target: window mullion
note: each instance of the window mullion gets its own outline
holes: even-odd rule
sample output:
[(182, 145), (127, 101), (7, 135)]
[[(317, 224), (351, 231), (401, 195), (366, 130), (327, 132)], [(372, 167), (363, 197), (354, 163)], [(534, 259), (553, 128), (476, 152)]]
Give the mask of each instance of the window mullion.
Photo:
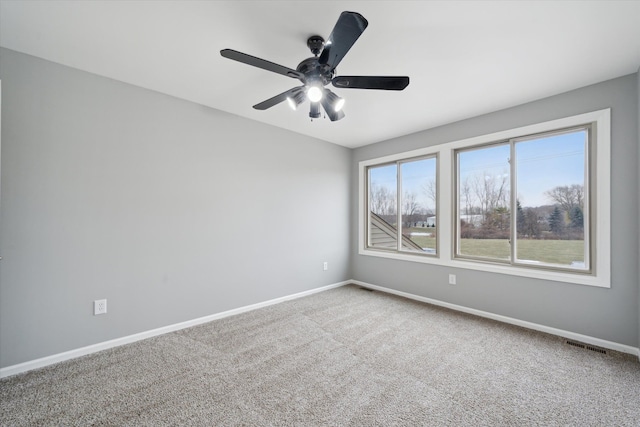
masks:
[(365, 177), (364, 190), (366, 195), (366, 199), (365, 203), (366, 207), (365, 211), (366, 215), (365, 224), (365, 235), (366, 240), (365, 247), (369, 247), (371, 244), (371, 211), (372, 207), (371, 194), (371, 182), (370, 184), (371, 176), (370, 168), (366, 167), (365, 170)]
[(594, 243), (592, 240), (592, 227), (596, 222), (592, 222), (591, 209), (591, 184), (592, 170), (596, 171), (596, 166), (590, 162), (595, 159), (591, 154), (593, 136), (593, 126), (587, 127), (587, 136), (584, 149), (585, 155), (584, 162), (585, 166), (584, 183), (584, 197), (582, 213), (583, 211), (583, 227), (584, 233), (583, 238), (585, 243), (584, 248), (584, 255), (585, 265), (592, 269), (594, 268), (592, 256)]
[(402, 212), (401, 208), (402, 204), (402, 180), (401, 163), (396, 161), (397, 181), (397, 204), (396, 209), (397, 217), (396, 221), (397, 241), (397, 251), (402, 251)]
[(516, 179), (517, 175), (517, 166), (515, 146), (515, 142), (513, 139), (509, 141), (510, 145), (510, 156), (509, 160), (510, 168), (510, 208), (511, 212), (510, 217), (510, 221), (511, 225), (510, 230), (510, 263), (515, 264), (517, 257), (517, 214), (518, 216), (517, 207), (517, 184)]

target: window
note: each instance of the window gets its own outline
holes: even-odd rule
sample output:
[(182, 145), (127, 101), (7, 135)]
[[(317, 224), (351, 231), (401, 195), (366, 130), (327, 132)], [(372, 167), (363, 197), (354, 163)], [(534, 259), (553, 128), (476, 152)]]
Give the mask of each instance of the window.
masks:
[(559, 267), (588, 272), (591, 268), (590, 261), (590, 243), (589, 233), (591, 218), (589, 206), (590, 198), (589, 180), (590, 126), (557, 133), (524, 138), (513, 142), (513, 167), (515, 171), (514, 192), (515, 212), (514, 224), (516, 228), (513, 239), (514, 262)]
[(424, 148), (360, 162), (359, 254), (366, 255), (594, 286), (610, 287), (610, 110), (607, 109)]
[(586, 272), (590, 271), (589, 254), (589, 216), (588, 161), (590, 126), (581, 127), (519, 138), (489, 146), (457, 150), (457, 211), (456, 256), (463, 258), (475, 258), (530, 266), (567, 269)]
[(389, 164), (370, 166), (367, 170), (368, 193), (367, 236), (367, 247), (372, 249), (433, 255), (437, 253), (436, 236), (436, 205), (437, 197), (436, 174), (436, 157), (428, 157), (400, 161)]
[(458, 152), (457, 156), (458, 170), (458, 213), (457, 254), (466, 256), (499, 260), (510, 260), (510, 239), (511, 231), (510, 214), (510, 189), (509, 144), (500, 144), (487, 147), (470, 149)]

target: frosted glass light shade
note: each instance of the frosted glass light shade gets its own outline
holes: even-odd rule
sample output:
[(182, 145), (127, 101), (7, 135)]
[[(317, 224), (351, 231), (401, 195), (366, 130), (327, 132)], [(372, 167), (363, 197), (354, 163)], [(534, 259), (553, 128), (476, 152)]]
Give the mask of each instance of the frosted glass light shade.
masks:
[(316, 86), (310, 86), (307, 92), (307, 96), (310, 102), (319, 102), (322, 98), (322, 93), (321, 89)]

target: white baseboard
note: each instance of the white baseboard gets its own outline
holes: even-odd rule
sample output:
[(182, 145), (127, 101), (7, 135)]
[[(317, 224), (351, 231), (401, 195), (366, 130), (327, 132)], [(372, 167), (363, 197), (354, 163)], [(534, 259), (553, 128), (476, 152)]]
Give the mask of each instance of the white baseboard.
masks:
[(349, 284), (355, 284), (367, 288), (455, 310), (546, 333), (617, 351), (634, 355), (640, 358), (640, 352), (638, 348), (576, 333), (496, 314), (441, 301), (355, 280), (349, 280), (318, 288), (238, 308), (215, 314), (159, 328), (115, 339), (53, 355), (6, 367), (0, 369), (0, 379), (64, 361), (160, 335), (261, 308), (321, 292)]
[(349, 280), (306, 291), (238, 308), (215, 314), (167, 326), (131, 335), (52, 355), (3, 368), (0, 368), (0, 378), (3, 378), (50, 365), (126, 344), (194, 326), (215, 320), (235, 315), (306, 296), (342, 286), (354, 282)]
[(634, 355), (640, 358), (640, 349), (638, 348), (597, 338), (576, 333), (538, 324), (513, 318), (449, 303), (404, 292), (355, 280), (350, 282), (366, 288), (367, 288), (396, 295), (415, 300), (482, 317), (538, 331), (547, 333), (592, 345)]

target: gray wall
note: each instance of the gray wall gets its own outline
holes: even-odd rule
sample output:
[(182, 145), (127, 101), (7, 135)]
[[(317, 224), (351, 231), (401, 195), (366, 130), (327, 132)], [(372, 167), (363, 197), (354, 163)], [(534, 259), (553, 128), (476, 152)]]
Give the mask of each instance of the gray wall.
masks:
[[(637, 95), (638, 95), (636, 107), (637, 109), (637, 116), (638, 134), (637, 132), (638, 140), (638, 169), (637, 167), (639, 187), (640, 189), (640, 67), (637, 74)], [(639, 333), (638, 342), (640, 346), (640, 253), (637, 260), (637, 263), (639, 271), (638, 276), (638, 321), (639, 325), (638, 330)], [(640, 233), (639, 231), (638, 235), (639, 253), (640, 251)], [(640, 214), (638, 220), (640, 223)], [(640, 228), (640, 224), (638, 227)]]
[[(516, 107), (357, 149), (353, 154), (352, 177), (352, 193), (357, 196), (358, 161), (415, 149), (606, 108), (612, 108), (612, 215), (612, 284), (610, 289), (502, 275), (463, 269), (458, 269), (359, 255), (356, 246), (352, 248), (352, 273), (354, 279), (422, 296), (627, 345), (637, 347), (639, 342), (638, 299), (638, 239), (639, 185), (637, 172), (639, 164), (638, 147), (638, 91), (637, 74), (623, 77)], [(357, 197), (352, 198), (352, 242), (358, 239)], [(457, 286), (447, 285), (447, 273), (457, 273)]]
[[(0, 50), (0, 78), (2, 82), (2, 174), (0, 298), (0, 368), (100, 342), (331, 284), (349, 279), (349, 232), (350, 150), (174, 98), (4, 49)], [(108, 298), (108, 315), (92, 315), (92, 300)], [(329, 271), (322, 271), (322, 261), (329, 261)]]
[[(640, 343), (639, 230), (640, 84), (635, 74), (525, 105), (354, 150), (347, 149), (146, 90), (0, 48), (0, 78), (2, 82), (2, 200), (0, 215), (0, 368), (50, 355), (353, 278), (382, 286), (634, 346)], [(612, 286), (611, 290), (361, 256), (357, 254), (357, 161), (608, 107), (612, 107), (612, 224)], [(92, 316), (92, 300), (108, 298), (109, 314)], [(458, 274), (458, 286), (446, 285), (449, 272)], [(330, 262), (330, 271), (322, 272), (322, 261)]]

